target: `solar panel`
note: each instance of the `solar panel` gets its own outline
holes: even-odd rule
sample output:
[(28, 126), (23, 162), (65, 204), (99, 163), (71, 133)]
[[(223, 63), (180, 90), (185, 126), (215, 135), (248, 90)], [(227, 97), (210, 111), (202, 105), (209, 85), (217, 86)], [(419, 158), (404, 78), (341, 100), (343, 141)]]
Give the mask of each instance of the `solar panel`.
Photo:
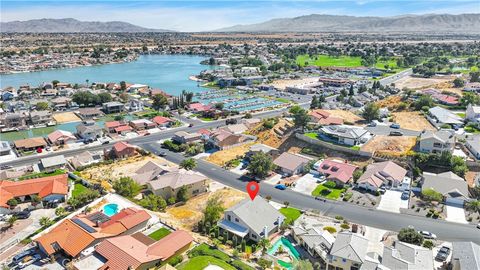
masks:
[(85, 230), (90, 233), (92, 233), (96, 232), (96, 230), (90, 226), (86, 224), (82, 221), (76, 218), (75, 218), (71, 220), (73, 221), (73, 222), (78, 225)]
[(110, 220), (110, 218), (106, 215), (105, 214), (100, 212), (96, 212), (88, 216), (87, 218), (91, 221), (95, 223), (97, 222), (102, 223)]

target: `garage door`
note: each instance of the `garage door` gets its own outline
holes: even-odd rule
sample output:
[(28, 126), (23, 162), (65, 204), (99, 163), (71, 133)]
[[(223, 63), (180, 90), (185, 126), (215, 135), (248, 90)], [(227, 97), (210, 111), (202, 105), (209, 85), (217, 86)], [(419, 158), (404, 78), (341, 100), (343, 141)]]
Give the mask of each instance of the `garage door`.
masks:
[(464, 201), (463, 199), (453, 198), (447, 198), (446, 200), (446, 204), (453, 206), (463, 207)]

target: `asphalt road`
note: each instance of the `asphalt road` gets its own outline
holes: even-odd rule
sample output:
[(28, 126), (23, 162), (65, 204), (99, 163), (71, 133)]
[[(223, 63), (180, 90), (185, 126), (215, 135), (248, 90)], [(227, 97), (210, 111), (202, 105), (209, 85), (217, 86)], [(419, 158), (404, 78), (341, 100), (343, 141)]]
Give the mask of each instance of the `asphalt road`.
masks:
[(385, 78), (379, 80), (382, 85), (389, 85), (402, 78), (410, 75), (413, 74), (413, 70), (410, 68), (401, 72)]
[[(425, 230), (436, 234), (439, 239), (450, 241), (472, 241), (480, 244), (480, 230), (471, 225), (453, 223), (441, 220), (436, 220), (417, 216), (387, 212), (374, 209), (369, 209), (341, 201), (329, 201), (325, 202), (316, 200), (312, 197), (288, 189), (283, 191), (276, 189), (271, 184), (260, 183), (260, 194), (263, 198), (268, 195), (272, 197), (272, 200), (281, 203), (288, 201), (290, 205), (305, 210), (315, 210), (324, 215), (333, 217), (337, 215), (342, 216), (351, 222), (393, 231), (398, 231), (402, 228), (412, 225), (418, 230)], [(198, 160), (197, 170), (211, 179), (236, 189), (244, 191), (249, 180), (245, 176), (240, 176), (203, 160)], [(158, 153), (163, 151), (167, 152), (166, 159), (174, 163), (179, 164), (185, 157), (180, 154), (172, 152), (162, 148), (159, 144), (153, 143), (139, 144), (139, 146), (153, 153)]]

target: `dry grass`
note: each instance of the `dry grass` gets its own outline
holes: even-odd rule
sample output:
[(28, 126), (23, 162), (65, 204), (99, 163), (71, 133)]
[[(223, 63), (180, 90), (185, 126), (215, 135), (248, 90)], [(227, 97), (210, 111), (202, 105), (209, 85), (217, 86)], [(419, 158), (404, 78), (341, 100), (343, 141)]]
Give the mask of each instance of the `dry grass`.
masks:
[(402, 101), (402, 97), (400, 96), (390, 96), (382, 100), (376, 102), (376, 104), (381, 108), (387, 107), (391, 112), (392, 111), (396, 110), (398, 106)]
[(233, 160), (239, 157), (244, 156), (246, 152), (248, 152), (250, 148), (250, 146), (254, 144), (254, 142), (250, 142), (252, 143), (249, 143), (234, 147), (229, 149), (218, 151), (212, 154), (208, 157), (206, 159), (207, 161), (217, 165), (220, 166), (224, 166), (227, 161)]
[(424, 78), (418, 77), (408, 76), (395, 81), (395, 85), (396, 87), (401, 89), (405, 88), (414, 89), (421, 89), (423, 88), (432, 87), (437, 84), (446, 82), (451, 81), (455, 78), (451, 76), (446, 76), (438, 77), (440, 76), (429, 78)]
[(395, 112), (393, 113), (392, 114), (393, 122), (399, 123), (402, 128), (418, 131), (429, 130), (436, 130), (426, 118), (419, 112)]
[(349, 111), (343, 110), (324, 110), (331, 114), (331, 116), (342, 118), (344, 121), (345, 122), (354, 124), (364, 120), (363, 118)]
[[(263, 124), (260, 124), (253, 128), (248, 131), (248, 133), (257, 137), (259, 142), (263, 144), (267, 145), (271, 147), (278, 148), (282, 145), (289, 136), (282, 136), (278, 135), (283, 133), (280, 128), (284, 128), (285, 130), (289, 130), (289, 126), (290, 128), (294, 124), (288, 121), (283, 118), (280, 118), (278, 123), (271, 129), (263, 130)], [(276, 129), (278, 133), (275, 132)]]
[(72, 112), (63, 112), (65, 113), (61, 113), (53, 114), (53, 119), (58, 123), (77, 122), (82, 120)]
[(219, 196), (223, 199), (224, 203), (223, 205), (225, 209), (231, 207), (247, 197), (246, 193), (234, 189), (228, 188), (224, 188), (218, 190), (214, 192), (203, 194), (188, 200), (186, 204), (182, 206), (167, 209), (166, 213), (161, 213), (160, 215), (163, 221), (167, 221), (167, 223), (172, 224), (176, 227), (179, 227), (187, 230), (191, 230), (203, 217), (203, 211), (209, 198), (215, 195)]
[(383, 136), (379, 135), (376, 136), (361, 148), (364, 151), (385, 155), (394, 156), (404, 156), (415, 146), (416, 142), (416, 137), (406, 136), (397, 137), (393, 136)]

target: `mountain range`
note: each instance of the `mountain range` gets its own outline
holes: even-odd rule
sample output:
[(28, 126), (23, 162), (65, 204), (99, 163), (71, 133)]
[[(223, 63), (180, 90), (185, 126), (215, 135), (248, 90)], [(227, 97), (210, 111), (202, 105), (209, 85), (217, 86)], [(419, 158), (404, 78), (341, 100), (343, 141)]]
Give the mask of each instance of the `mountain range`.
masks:
[(462, 14), (458, 15), (442, 14), (409, 15), (390, 17), (362, 17), (350, 16), (328, 15), (313, 14), (311, 15), (302, 16), (291, 18), (281, 18), (269, 20), (261, 23), (245, 25), (239, 25), (215, 30), (218, 32), (385, 32), (443, 32), (480, 33), (480, 14)]
[(24, 32), (47, 33), (65, 33), (76, 32), (80, 33), (97, 32), (173, 32), (169, 30), (159, 29), (151, 29), (138, 26), (129, 23), (118, 21), (101, 22), (97, 21), (81, 21), (70, 18), (63, 19), (37, 19), (25, 21), (21, 21), (1, 22), (0, 25), (1, 32)]

